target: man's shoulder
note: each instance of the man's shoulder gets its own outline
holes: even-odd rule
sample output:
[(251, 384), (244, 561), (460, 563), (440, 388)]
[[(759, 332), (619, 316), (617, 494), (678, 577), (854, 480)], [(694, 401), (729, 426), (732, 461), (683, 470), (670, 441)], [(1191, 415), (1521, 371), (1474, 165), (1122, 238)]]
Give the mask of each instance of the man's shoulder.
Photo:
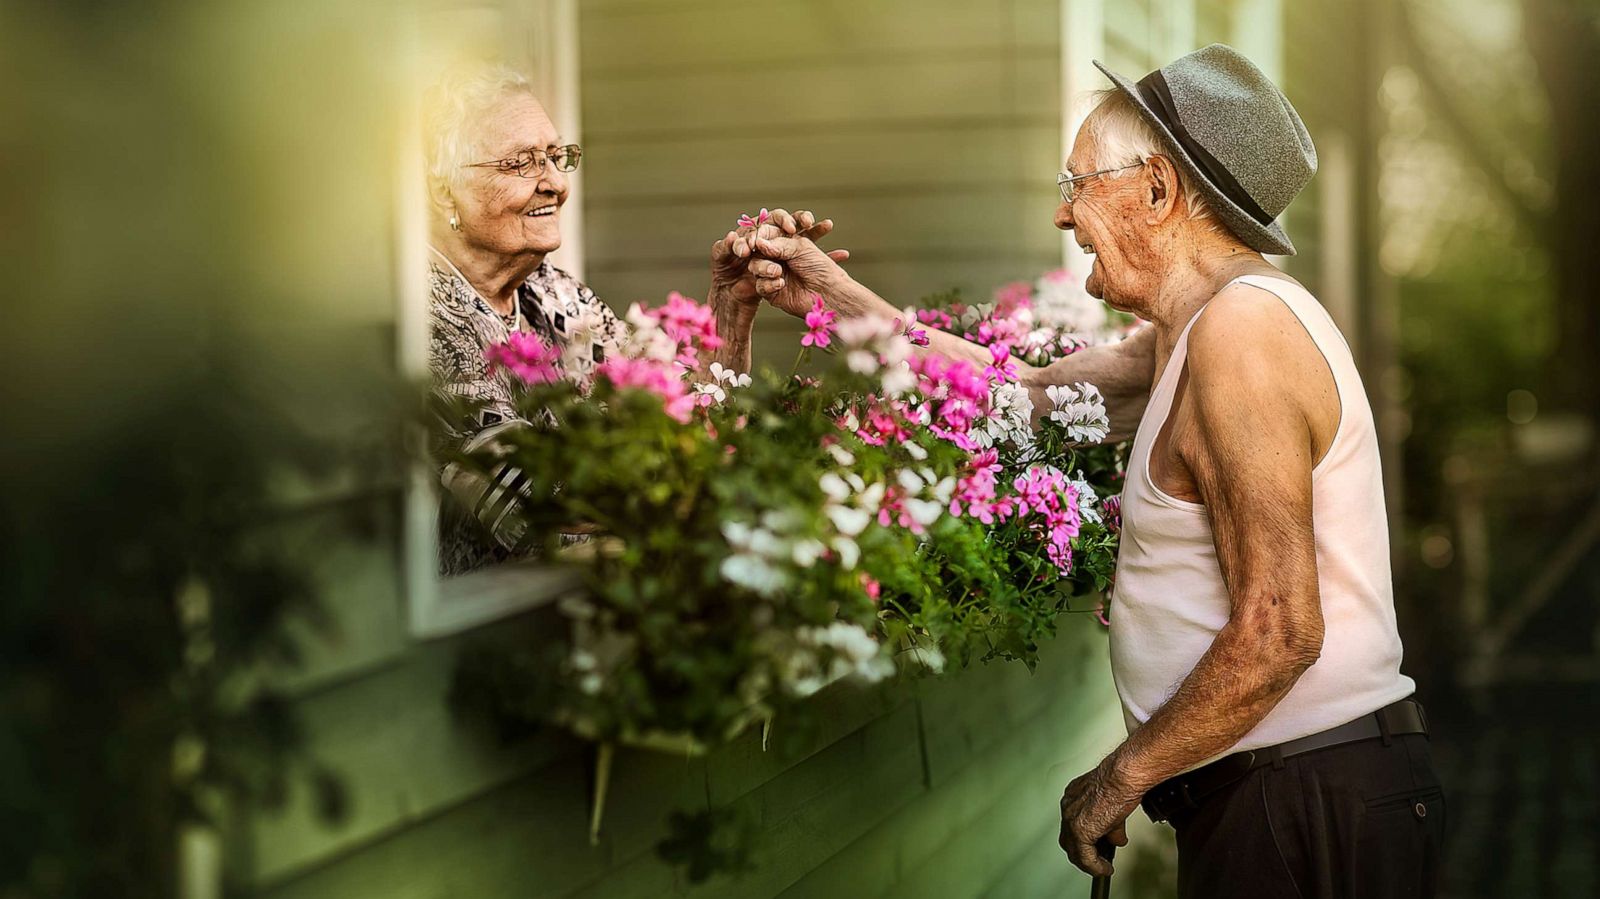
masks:
[(1244, 282), (1233, 282), (1215, 295), (1191, 330), (1188, 344), (1187, 367), (1202, 404), (1285, 404), (1312, 413), (1323, 403), (1322, 389), (1330, 371), (1321, 349), (1288, 303), (1272, 291)]
[(1190, 330), (1187, 353), (1192, 366), (1219, 374), (1262, 366), (1273, 368), (1302, 356), (1320, 359), (1320, 351), (1296, 314), (1286, 301), (1271, 291), (1244, 281), (1229, 283), (1211, 299)]

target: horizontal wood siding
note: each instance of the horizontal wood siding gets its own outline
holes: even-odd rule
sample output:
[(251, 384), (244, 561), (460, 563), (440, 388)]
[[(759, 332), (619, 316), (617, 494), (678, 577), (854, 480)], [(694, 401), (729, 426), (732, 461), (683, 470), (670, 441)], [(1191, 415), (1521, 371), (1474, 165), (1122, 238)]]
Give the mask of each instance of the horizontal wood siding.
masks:
[[(981, 297), (1000, 284), (1060, 265), (1060, 238), (1053, 228), (1053, 176), (1060, 166), (1059, 12), (1057, 0), (1017, 0), (977, 4), (945, 0), (884, 0), (867, 4), (811, 0), (762, 6), (759, 15), (733, 14), (724, 3), (593, 2), (581, 4), (586, 229), (590, 284), (614, 305), (660, 300), (673, 288), (700, 296), (707, 285), (707, 248), (740, 214), (764, 205), (812, 209), (838, 222), (832, 244), (852, 250), (851, 272), (897, 305), (953, 287)], [(780, 314), (759, 319), (758, 359), (785, 364), (794, 347), (795, 322)]]
[[(1120, 737), (1121, 725), (1108, 672), (1104, 632), (1088, 618), (1070, 615), (1035, 674), (1016, 664), (994, 663), (944, 677), (884, 688), (840, 684), (816, 698), (815, 728), (785, 735), (786, 721), (777, 721), (768, 751), (755, 731), (701, 760), (640, 750), (618, 750), (599, 846), (587, 842), (593, 747), (555, 734), (508, 747), (452, 722), (446, 702), (452, 646), (416, 650), (403, 665), (308, 696), (301, 706), (316, 743), (348, 779), (354, 805), (351, 821), (333, 832), (311, 824), (300, 814), (257, 816), (255, 849), (257, 895), (286, 899), (366, 896), (407, 899), (477, 896), (976, 896), (1000, 881), (1030, 883), (1051, 896), (1086, 886), (1061, 857), (1049, 855), (1058, 818), (1055, 800), (1067, 780), (1093, 765)], [(691, 888), (653, 853), (671, 809), (738, 808), (759, 830), (756, 870)], [(1010, 863), (1030, 859), (1024, 873)]]

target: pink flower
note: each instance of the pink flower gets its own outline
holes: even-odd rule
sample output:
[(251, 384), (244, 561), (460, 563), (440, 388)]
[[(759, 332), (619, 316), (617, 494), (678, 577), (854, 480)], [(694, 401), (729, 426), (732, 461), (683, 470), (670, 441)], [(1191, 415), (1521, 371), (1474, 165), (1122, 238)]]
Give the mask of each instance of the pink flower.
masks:
[(932, 309), (922, 309), (917, 312), (918, 320), (922, 323), (947, 331), (954, 323), (950, 315), (940, 310)]
[(1108, 531), (1114, 534), (1118, 533), (1121, 528), (1120, 495), (1115, 494), (1105, 498), (1103, 502), (1104, 514), (1104, 520)]
[(992, 362), (984, 371), (985, 376), (1001, 383), (1018, 380), (1018, 376), (1015, 364), (1011, 359), (1011, 353), (1010, 344), (1002, 342), (989, 345)]
[(640, 307), (638, 312), (655, 323), (677, 346), (676, 361), (687, 369), (698, 368), (701, 354), (716, 350), (723, 344), (716, 332), (716, 318), (710, 306), (674, 291), (669, 293), (666, 303), (656, 308)]
[(968, 469), (957, 478), (949, 509), (951, 516), (961, 516), (963, 512), (985, 524), (991, 524), (1006, 517), (1009, 510), (1006, 504), (996, 502), (996, 476), (1000, 470), (997, 450), (987, 449), (975, 455)]
[(865, 572), (861, 572), (859, 575), (860, 582), (867, 596), (875, 603), (879, 601), (881, 594), (881, 584)]
[(996, 290), (994, 295), (995, 303), (994, 314), (998, 317), (1008, 317), (1013, 315), (1021, 309), (1031, 308), (1033, 296), (1033, 285), (1025, 281), (1019, 281), (1004, 285)]
[(933, 354), (909, 359), (912, 371), (918, 375), (920, 391), (927, 400), (930, 413), (928, 427), (935, 435), (969, 451), (978, 449), (976, 441), (968, 435), (973, 423), (987, 414), (990, 394), (988, 380), (964, 360), (949, 360)]
[(1061, 472), (1035, 465), (1011, 483), (1016, 495), (1012, 499), (1014, 512), (1021, 518), (1028, 518), (1028, 530), (1045, 538), (1047, 555), (1063, 576), (1069, 574), (1072, 567), (1071, 540), (1079, 534), (1081, 521), (1078, 510), (1076, 491)]
[(741, 214), (737, 222), (737, 227), (744, 227), (755, 228), (769, 221), (772, 217), (768, 209), (763, 206), (755, 218), (753, 218), (747, 214)]
[(557, 364), (561, 357), (560, 349), (533, 334), (522, 331), (509, 334), (507, 342), (492, 345), (484, 351), (491, 372), (501, 368), (509, 370), (525, 384), (536, 385), (556, 382), (562, 377)]
[(596, 367), (596, 377), (605, 379), (619, 389), (638, 389), (654, 394), (662, 400), (664, 409), (669, 416), (683, 423), (690, 422), (696, 399), (672, 364), (643, 359), (612, 358)]
[(836, 313), (826, 308), (820, 295), (813, 293), (813, 304), (811, 309), (805, 316), (805, 323), (809, 331), (801, 339), (802, 346), (828, 347), (831, 342), (831, 334), (836, 330), (834, 324)]
[(909, 321), (904, 321), (897, 317), (893, 322), (895, 332), (906, 337), (909, 343), (914, 346), (925, 347), (929, 345), (929, 338), (925, 329), (916, 328), (917, 321), (913, 319)]

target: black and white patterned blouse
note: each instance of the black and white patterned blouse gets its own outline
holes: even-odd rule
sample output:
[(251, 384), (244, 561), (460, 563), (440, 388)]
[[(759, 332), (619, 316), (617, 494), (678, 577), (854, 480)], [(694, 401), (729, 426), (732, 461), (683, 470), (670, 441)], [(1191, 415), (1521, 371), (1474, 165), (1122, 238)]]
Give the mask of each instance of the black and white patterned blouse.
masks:
[[(485, 429), (506, 426), (519, 420), (515, 404), (517, 385), (512, 374), (504, 369), (492, 370), (485, 355), (490, 346), (507, 341), (513, 323), (523, 331), (537, 334), (563, 351), (558, 367), (565, 376), (585, 384), (592, 378), (594, 367), (614, 351), (623, 328), (611, 309), (577, 278), (545, 261), (517, 290), (517, 313), (509, 319), (496, 313), (453, 267), (435, 259), (429, 264), (430, 314), (429, 368), (436, 390), (471, 401), (477, 408), (477, 420), (470, 425), (453, 427), (448, 439), (470, 444)], [(458, 574), (514, 557), (515, 536), (509, 537), (492, 521), (482, 521), (485, 509), (508, 504), (494, 504), (498, 484), (447, 470), (443, 473), (448, 488), (440, 516), (440, 574)]]
[[(503, 369), (491, 372), (485, 353), (490, 346), (507, 341), (511, 322), (494, 311), (453, 267), (430, 261), (430, 370), (437, 389), (482, 404), (479, 427), (515, 418), (514, 399), (516, 387), (513, 375)], [(520, 330), (536, 334), (563, 350), (559, 367), (565, 376), (586, 384), (596, 366), (615, 348), (622, 328), (613, 311), (577, 278), (545, 261), (517, 290)]]

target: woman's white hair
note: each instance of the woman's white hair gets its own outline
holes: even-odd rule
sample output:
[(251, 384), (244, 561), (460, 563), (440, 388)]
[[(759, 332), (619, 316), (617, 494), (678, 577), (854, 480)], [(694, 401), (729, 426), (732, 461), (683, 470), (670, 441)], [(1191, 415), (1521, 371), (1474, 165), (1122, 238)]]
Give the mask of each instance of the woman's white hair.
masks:
[(504, 64), (464, 66), (450, 70), (428, 88), (423, 98), (422, 117), (426, 171), (430, 197), (436, 199), (460, 187), (464, 178), (463, 166), (484, 160), (476, 158), (483, 150), (477, 139), (478, 124), (486, 114), (514, 95), (535, 96), (529, 78)]
[[(1095, 136), (1098, 155), (1095, 168), (1104, 169), (1135, 165), (1157, 155), (1173, 158), (1154, 128), (1143, 118), (1127, 95), (1115, 88), (1092, 93), (1093, 106), (1083, 127)], [(1197, 191), (1189, 174), (1173, 160), (1185, 200), (1188, 218), (1198, 221), (1214, 221), (1208, 202)], [(1130, 169), (1103, 177), (1116, 178), (1131, 173)]]

